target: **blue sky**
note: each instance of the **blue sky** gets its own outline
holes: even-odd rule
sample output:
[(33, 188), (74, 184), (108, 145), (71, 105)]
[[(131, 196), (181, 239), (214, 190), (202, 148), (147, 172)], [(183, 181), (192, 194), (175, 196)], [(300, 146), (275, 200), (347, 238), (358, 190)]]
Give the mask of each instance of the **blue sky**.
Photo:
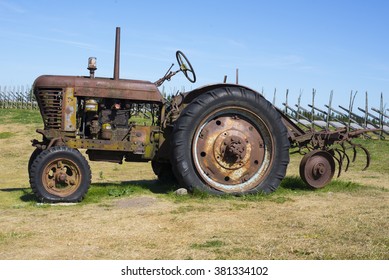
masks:
[(357, 91), (356, 106), (364, 107), (364, 92), (368, 90), (371, 106), (379, 107), (379, 95), (383, 92), (385, 102), (389, 102), (389, 1), (328, 0), (322, 1), (264, 1), (260, 0), (220, 1), (135, 1), (113, 0), (89, 1), (54, 1), (0, 0), (0, 86), (31, 85), (37, 76), (44, 74), (87, 75), (87, 61), (89, 56), (97, 57), (97, 76), (112, 76), (115, 28), (121, 26), (121, 78), (155, 81), (163, 75), (175, 58), (175, 51), (179, 49), (185, 53), (193, 65), (198, 79), (195, 84), (190, 84), (180, 75), (165, 83), (165, 91), (170, 94), (183, 87), (187, 90), (211, 83), (221, 82), (225, 74), (232, 83), (235, 79), (235, 69), (239, 67), (239, 82), (264, 93), (267, 98), (272, 102), (274, 89), (277, 88), (277, 105), (284, 101), (286, 88), (290, 90), (290, 102), (295, 103), (300, 92), (304, 103), (310, 103), (312, 88), (317, 89), (316, 104), (321, 105), (328, 103), (329, 93), (333, 89), (335, 104), (347, 105), (351, 90)]

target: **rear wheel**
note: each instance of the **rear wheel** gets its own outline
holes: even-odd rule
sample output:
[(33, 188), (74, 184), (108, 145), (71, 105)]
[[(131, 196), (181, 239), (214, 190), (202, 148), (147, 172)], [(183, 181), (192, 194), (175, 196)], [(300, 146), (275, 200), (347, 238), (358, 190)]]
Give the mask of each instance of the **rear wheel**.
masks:
[(275, 190), (285, 175), (289, 157), (289, 143), (286, 129), (282, 122), (279, 114), (270, 103), (257, 93), (247, 89), (236, 87), (222, 87), (202, 94), (189, 104), (184, 110), (175, 124), (172, 139), (172, 162), (173, 170), (181, 186), (191, 190), (196, 189), (214, 194), (222, 194), (226, 193), (238, 195), (261, 192), (269, 193)]
[(65, 146), (56, 146), (46, 150), (42, 151), (33, 162), (30, 169), (30, 184), (33, 191), (39, 200), (46, 202), (78, 202), (82, 200), (87, 192), (91, 181), (91, 171), (88, 163), (78, 150), (72, 149)]

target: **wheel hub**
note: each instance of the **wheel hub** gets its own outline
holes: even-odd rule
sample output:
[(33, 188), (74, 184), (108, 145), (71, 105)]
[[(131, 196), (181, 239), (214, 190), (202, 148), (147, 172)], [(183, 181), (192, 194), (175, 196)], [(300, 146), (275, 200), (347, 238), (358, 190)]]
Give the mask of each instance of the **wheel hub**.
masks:
[(60, 183), (65, 183), (67, 179), (67, 175), (61, 172), (58, 174), (57, 173), (56, 180)]
[(243, 133), (238, 130), (232, 129), (224, 131), (218, 135), (214, 144), (213, 151), (216, 162), (223, 168), (232, 170), (237, 169), (243, 166), (247, 162), (248, 158), (246, 156), (247, 150), (251, 151), (251, 147), (248, 141), (243, 139), (245, 137)]
[(196, 168), (205, 181), (211, 186), (224, 192), (245, 191), (257, 186), (262, 179), (270, 160), (265, 150), (270, 148), (264, 143), (270, 143), (270, 138), (263, 138), (258, 127), (257, 129), (244, 113), (236, 114), (229, 113), (217, 116), (203, 124), (196, 133), (193, 145), (193, 150)]
[(243, 142), (244, 140), (240, 138), (235, 138), (231, 137), (225, 141), (221, 147), (221, 153), (226, 161), (229, 162), (233, 163), (237, 161), (242, 159), (246, 153), (245, 150), (246, 150), (246, 146)]
[(57, 195), (62, 197), (68, 195), (77, 189), (81, 181), (81, 176), (80, 171), (76, 164), (72, 161), (63, 158), (59, 158), (54, 160), (50, 162), (45, 166), (45, 170), (42, 176), (42, 181), (46, 189), (49, 193)]

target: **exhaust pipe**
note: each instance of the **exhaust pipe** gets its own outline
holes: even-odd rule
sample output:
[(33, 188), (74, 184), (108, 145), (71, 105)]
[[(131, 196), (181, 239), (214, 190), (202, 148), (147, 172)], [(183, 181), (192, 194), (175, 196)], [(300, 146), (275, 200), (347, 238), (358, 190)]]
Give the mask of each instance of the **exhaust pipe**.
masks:
[(116, 31), (115, 48), (114, 66), (113, 80), (119, 80), (119, 76), (120, 52), (120, 27), (116, 27)]

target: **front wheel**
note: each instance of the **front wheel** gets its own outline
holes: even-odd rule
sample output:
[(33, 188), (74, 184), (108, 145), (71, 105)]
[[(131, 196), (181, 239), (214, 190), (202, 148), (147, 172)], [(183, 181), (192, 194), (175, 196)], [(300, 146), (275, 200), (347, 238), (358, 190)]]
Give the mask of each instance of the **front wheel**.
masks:
[(91, 180), (91, 171), (88, 163), (78, 150), (72, 149), (65, 146), (56, 146), (46, 150), (42, 151), (33, 162), (30, 169), (30, 185), (38, 200), (46, 202), (78, 202), (82, 200), (88, 191)]
[(241, 87), (221, 87), (200, 95), (185, 108), (174, 126), (172, 141), (172, 162), (173, 170), (181, 186), (192, 190), (196, 189), (213, 194), (226, 194), (240, 195), (260, 192), (269, 193), (276, 189), (285, 175), (287, 166), (289, 162), (289, 143), (286, 129), (282, 122), (279, 114), (266, 99), (257, 93)]

